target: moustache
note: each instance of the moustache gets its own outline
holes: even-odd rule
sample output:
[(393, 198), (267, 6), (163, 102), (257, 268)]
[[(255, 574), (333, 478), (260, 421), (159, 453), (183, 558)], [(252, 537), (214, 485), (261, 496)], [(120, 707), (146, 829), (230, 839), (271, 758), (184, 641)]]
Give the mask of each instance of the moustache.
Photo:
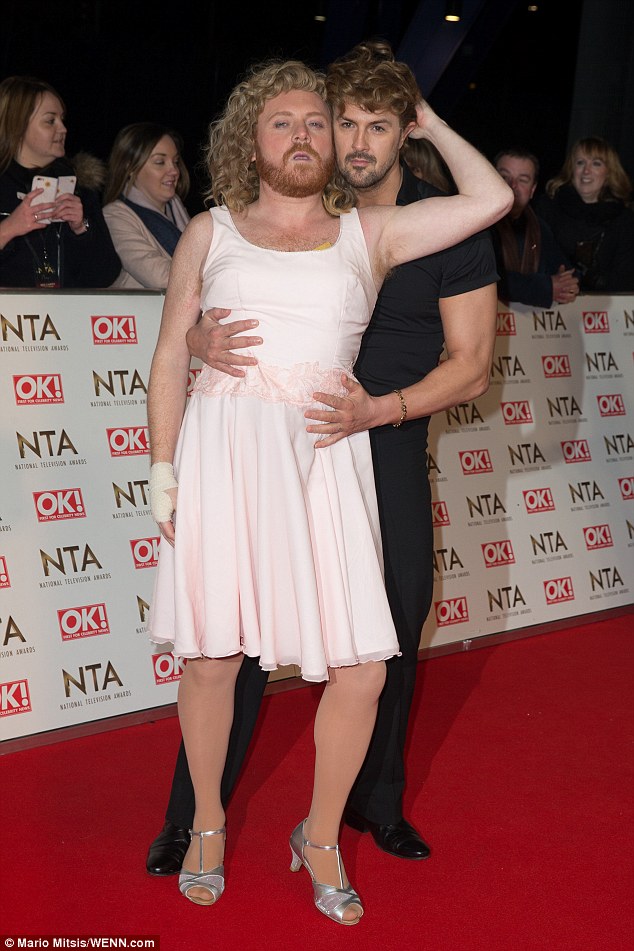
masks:
[(296, 145), (287, 150), (283, 157), (283, 161), (285, 162), (297, 153), (305, 153), (319, 161), (321, 161), (319, 154), (309, 145), (300, 146)]
[(361, 159), (368, 162), (372, 164), (376, 164), (376, 159), (372, 156), (367, 153), (360, 151), (356, 151), (346, 155), (345, 161), (347, 162), (352, 161), (356, 159)]

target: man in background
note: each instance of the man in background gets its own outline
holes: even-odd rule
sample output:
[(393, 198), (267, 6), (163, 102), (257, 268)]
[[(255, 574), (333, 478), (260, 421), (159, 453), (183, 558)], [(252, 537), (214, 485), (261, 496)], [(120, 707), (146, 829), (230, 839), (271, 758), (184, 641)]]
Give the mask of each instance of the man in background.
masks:
[(539, 175), (539, 161), (531, 152), (518, 149), (504, 149), (495, 156), (494, 165), (513, 191), (514, 201), (511, 211), (494, 226), (494, 240), (498, 269), (500, 273), (499, 299), (549, 309), (553, 303), (565, 304), (573, 302), (579, 292), (579, 282), (572, 266), (559, 247), (549, 226), (537, 216), (530, 204), (536, 189)]

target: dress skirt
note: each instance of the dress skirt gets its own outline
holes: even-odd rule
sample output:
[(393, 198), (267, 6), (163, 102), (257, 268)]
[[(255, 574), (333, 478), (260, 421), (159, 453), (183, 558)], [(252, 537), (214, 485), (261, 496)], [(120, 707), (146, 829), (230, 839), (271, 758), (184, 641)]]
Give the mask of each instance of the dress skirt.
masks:
[(358, 433), (323, 449), (315, 449), (316, 436), (306, 432), (305, 408), (312, 403), (311, 391), (326, 383), (333, 392), (333, 381), (307, 379), (307, 401), (285, 401), (276, 382), (269, 400), (261, 387), (255, 396), (235, 381), (206, 367), (202, 372), (185, 413), (174, 463), (179, 484), (174, 548), (162, 539), (150, 617), (150, 638), (156, 644), (173, 644), (174, 654), (183, 658), (224, 657), (242, 653), (259, 658), (262, 669), (273, 670), (282, 665), (298, 665), (306, 681), (326, 681), (329, 668), (385, 659), (398, 653), (398, 644), (384, 588), (380, 533), (368, 433)]

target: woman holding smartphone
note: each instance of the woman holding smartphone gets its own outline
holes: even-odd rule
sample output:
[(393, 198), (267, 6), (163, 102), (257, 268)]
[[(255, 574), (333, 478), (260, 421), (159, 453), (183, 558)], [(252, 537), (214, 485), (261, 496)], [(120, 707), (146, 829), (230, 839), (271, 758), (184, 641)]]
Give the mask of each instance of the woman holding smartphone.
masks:
[(31, 77), (15, 76), (0, 82), (0, 287), (109, 287), (120, 272), (120, 264), (102, 215), (96, 180), (83, 184), (80, 172), (65, 157), (66, 126), (64, 104), (58, 93), (47, 83)]

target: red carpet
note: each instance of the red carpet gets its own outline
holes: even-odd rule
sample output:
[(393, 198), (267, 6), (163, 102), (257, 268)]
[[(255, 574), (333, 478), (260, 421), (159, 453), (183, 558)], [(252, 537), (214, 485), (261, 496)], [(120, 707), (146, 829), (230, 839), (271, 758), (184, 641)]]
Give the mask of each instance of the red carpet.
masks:
[(144, 872), (145, 848), (161, 826), (179, 733), (175, 718), (11, 754), (0, 759), (3, 776), (2, 933), (17, 935), (160, 935), (162, 950), (356, 949), (458, 951), (630, 951), (634, 948), (632, 614), (624, 617), (429, 660), (421, 668), (410, 748), (406, 814), (429, 839), (434, 854), (427, 862), (404, 862), (379, 853), (370, 838), (345, 829), (341, 837), (348, 872), (364, 900), (367, 912), (359, 926), (345, 929), (328, 921), (312, 907), (309, 875), (289, 873), (288, 834), (308, 808), (312, 746), (311, 721), (320, 690), (311, 687), (266, 698), (258, 738), (228, 813), (227, 890), (216, 908), (198, 908), (178, 895), (175, 878), (155, 879)]

